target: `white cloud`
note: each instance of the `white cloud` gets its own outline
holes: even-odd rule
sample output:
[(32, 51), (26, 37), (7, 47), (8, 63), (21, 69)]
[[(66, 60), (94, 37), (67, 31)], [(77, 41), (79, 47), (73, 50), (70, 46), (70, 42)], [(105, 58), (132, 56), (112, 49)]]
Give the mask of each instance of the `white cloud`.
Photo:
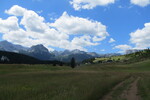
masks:
[[(6, 33), (3, 35), (3, 39), (7, 40), (14, 43), (23, 45), (29, 47), (33, 45), (39, 44), (43, 44), (48, 47), (51, 46), (55, 46), (59, 47), (59, 41), (63, 41), (68, 39), (70, 37), (66, 34), (58, 31), (53, 28), (50, 28), (48, 23), (45, 22), (44, 18), (38, 15), (38, 14), (31, 10), (28, 10), (17, 5), (15, 5), (10, 8), (10, 9), (5, 11), (6, 13), (10, 15), (15, 15), (11, 17), (8, 17), (8, 19), (0, 19), (0, 28), (4, 30), (0, 30), (1, 33)], [(21, 20), (19, 23), (17, 16), (21, 16)], [(22, 27), (18, 26), (21, 25), (22, 25)], [(64, 47), (61, 48), (65, 48), (65, 45)], [(51, 49), (50, 47), (49, 49)]]
[[(101, 37), (97, 36), (94, 36), (93, 39), (93, 41), (102, 41), (107, 38), (106, 37), (106, 36)], [(109, 36), (109, 35), (108, 34), (108, 36)]]
[(104, 38), (108, 36), (109, 35), (106, 30), (106, 26), (104, 25), (100, 22), (95, 21), (84, 18), (76, 17), (68, 15), (67, 12), (64, 12), (62, 16), (59, 18), (53, 23), (50, 25), (52, 26), (56, 28), (58, 28), (56, 29), (64, 33), (70, 34), (74, 34), (74, 35), (78, 34), (82, 34), (83, 36), (83, 34), (95, 36), (99, 38)]
[(5, 14), (6, 13), (10, 15), (21, 16), (25, 15), (24, 14), (27, 10), (26, 9), (21, 7), (17, 5), (12, 6), (9, 10), (5, 10)]
[(143, 7), (148, 6), (150, 4), (150, 0), (131, 0), (131, 3), (135, 5), (137, 5)]
[(112, 43), (116, 41), (112, 38), (110, 38), (109, 43)]
[(36, 12), (39, 14), (40, 14), (44, 11), (42, 10)]
[(132, 47), (128, 45), (124, 44), (125, 45), (118, 45), (113, 48), (114, 49), (119, 49), (122, 50), (118, 52), (122, 53), (125, 53), (126, 50), (132, 49)]
[(47, 29), (48, 29), (49, 26), (44, 23), (44, 18), (40, 16), (35, 12), (31, 10), (28, 10), (17, 5), (12, 6), (9, 10), (7, 10), (4, 12), (10, 15), (19, 16), (23, 16), (23, 18), (21, 20), (20, 24), (24, 25), (27, 30), (30, 31), (41, 32), (39, 31), (43, 32)]
[(105, 6), (109, 4), (115, 3), (115, 0), (73, 0), (71, 1), (70, 2), (70, 3), (73, 7), (75, 10), (86, 9), (92, 9), (96, 7), (97, 6)]
[(102, 52), (107, 51), (105, 49), (101, 49), (103, 50), (99, 50)]
[(90, 36), (85, 36), (87, 35), (80, 37), (76, 37), (72, 40), (72, 44), (83, 46), (83, 47), (86, 46), (98, 45), (98, 43), (92, 43), (91, 38)]
[(0, 18), (0, 29), (1, 33), (8, 33), (10, 31), (14, 31), (19, 29), (18, 20), (18, 18), (14, 16), (12, 16), (4, 20)]
[(39, 32), (43, 33), (44, 32), (48, 29), (49, 29), (49, 26), (45, 24), (47, 23), (44, 22), (44, 18), (40, 16), (36, 13), (33, 11), (29, 11), (31, 10), (27, 11), (26, 11), (20, 23), (20, 24), (24, 25), (27, 30), (30, 31), (35, 32)]
[[(101, 43), (94, 42), (93, 38), (96, 36), (99, 39), (104, 39), (109, 35), (106, 30), (106, 26), (101, 24), (100, 22), (95, 21), (84, 18), (76, 17), (67, 14), (67, 12), (64, 12), (62, 16), (55, 21), (54, 23), (50, 23), (45, 21), (44, 17), (40, 16), (35, 12), (31, 10), (28, 10), (17, 5), (15, 5), (10, 8), (11, 9), (4, 11), (8, 14), (14, 16), (11, 16), (6, 19), (1, 19), (0, 17), (0, 33), (4, 33), (3, 34), (2, 38), (9, 41), (10, 42), (17, 44), (23, 45), (29, 47), (33, 45), (42, 44), (46, 46), (49, 50), (53, 50), (53, 49), (48, 47), (55, 47), (67, 49), (71, 50), (76, 49), (78, 49), (86, 51), (86, 47), (89, 46), (93, 46), (98, 45)], [(75, 37), (71, 41), (70, 36), (70, 35)], [(75, 36), (80, 33), (80, 37)]]
[(150, 23), (145, 23), (144, 28), (142, 29), (138, 29), (134, 32), (130, 33), (130, 37), (132, 37), (130, 39), (131, 43), (135, 44), (137, 46), (135, 48), (139, 49), (143, 49), (149, 47), (150, 47)]

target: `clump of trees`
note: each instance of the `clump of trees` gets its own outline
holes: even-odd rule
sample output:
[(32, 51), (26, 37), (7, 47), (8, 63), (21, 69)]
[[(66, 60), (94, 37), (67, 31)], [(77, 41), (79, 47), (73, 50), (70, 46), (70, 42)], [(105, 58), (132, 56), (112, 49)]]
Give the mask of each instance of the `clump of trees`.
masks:
[(131, 57), (136, 59), (149, 58), (150, 58), (150, 49), (149, 48), (147, 49), (141, 50), (137, 52), (130, 54), (126, 55), (126, 57)]
[(124, 55), (128, 58), (129, 58), (128, 62), (133, 62), (142, 61), (148, 59), (150, 59), (150, 49), (148, 48), (149, 49), (140, 50), (136, 52), (130, 54)]
[(75, 68), (76, 66), (75, 59), (76, 58), (72, 57), (70, 64), (72, 68)]
[(93, 64), (93, 61), (96, 59), (94, 58), (89, 58), (91, 59), (86, 59), (83, 61), (81, 62), (84, 64), (88, 63)]

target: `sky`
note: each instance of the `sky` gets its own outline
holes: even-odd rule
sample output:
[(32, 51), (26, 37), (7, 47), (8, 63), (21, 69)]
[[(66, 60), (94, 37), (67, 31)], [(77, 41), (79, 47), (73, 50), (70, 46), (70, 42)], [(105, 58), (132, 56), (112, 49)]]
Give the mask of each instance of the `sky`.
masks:
[(66, 49), (71, 50), (78, 49), (84, 51), (90, 52), (105, 53), (123, 53), (129, 49), (144, 49), (150, 47), (150, 0), (0, 0), (0, 41), (6, 40), (12, 43), (17, 44), (28, 47), (39, 44), (43, 44), (46, 47), (51, 51), (56, 50), (60, 51)]

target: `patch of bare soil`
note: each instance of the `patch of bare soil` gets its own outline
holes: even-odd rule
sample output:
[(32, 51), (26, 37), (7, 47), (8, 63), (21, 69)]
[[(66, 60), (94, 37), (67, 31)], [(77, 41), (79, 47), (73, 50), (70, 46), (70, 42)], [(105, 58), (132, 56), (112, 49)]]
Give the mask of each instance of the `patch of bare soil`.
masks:
[[(139, 77), (133, 81), (129, 86), (128, 89), (125, 90), (121, 93), (122, 94), (117, 96), (121, 99), (116, 99), (119, 100), (141, 100), (140, 96), (138, 94), (138, 89), (137, 84), (140, 78)], [(126, 80), (123, 81), (114, 87), (111, 91), (112, 92), (110, 92), (101, 99), (102, 100), (114, 100), (114, 97), (113, 99), (112, 95), (114, 92), (116, 90), (123, 85)], [(132, 78), (134, 77), (129, 77)]]
[(138, 96), (138, 91), (137, 84), (140, 78), (138, 77), (131, 85), (130, 83), (130, 88), (129, 89), (124, 91), (121, 96), (123, 98), (127, 100), (140, 100), (141, 99), (139, 95)]

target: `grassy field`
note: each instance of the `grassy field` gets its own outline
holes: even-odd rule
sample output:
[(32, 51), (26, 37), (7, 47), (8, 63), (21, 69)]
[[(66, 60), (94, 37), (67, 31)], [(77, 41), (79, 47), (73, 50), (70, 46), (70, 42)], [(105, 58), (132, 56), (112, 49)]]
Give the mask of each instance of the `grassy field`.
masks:
[(139, 89), (139, 93), (143, 99), (144, 100), (150, 100), (150, 74), (147, 73), (142, 75), (143, 76), (141, 80), (139, 81), (138, 85)]
[(85, 65), (72, 69), (70, 67), (64, 66), (39, 65), (0, 65), (0, 100), (101, 100), (101, 98), (112, 90), (112, 88), (122, 81), (126, 80), (125, 84), (118, 90), (114, 91), (113, 96), (114, 98), (125, 89), (125, 87), (133, 81), (130, 77), (140, 77), (138, 84), (139, 95), (141, 96), (143, 100), (150, 100), (150, 60), (145, 61), (132, 64), (101, 64)]

